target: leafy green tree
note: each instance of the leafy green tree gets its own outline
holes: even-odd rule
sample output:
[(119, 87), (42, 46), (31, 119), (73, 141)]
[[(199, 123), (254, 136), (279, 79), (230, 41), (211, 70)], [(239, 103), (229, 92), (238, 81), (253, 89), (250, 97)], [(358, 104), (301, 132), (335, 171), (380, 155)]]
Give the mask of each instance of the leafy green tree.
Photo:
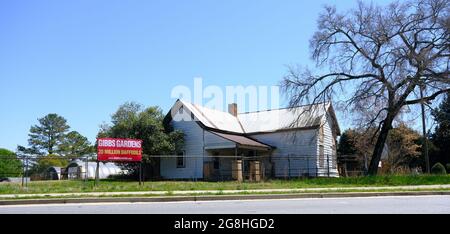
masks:
[(30, 170), (28, 172), (29, 175), (34, 176), (38, 176), (38, 174), (40, 179), (45, 178), (45, 174), (43, 175), (41, 174), (47, 172), (47, 170), (51, 167), (65, 167), (68, 165), (69, 161), (68, 159), (55, 154), (50, 154), (44, 157), (40, 157), (35, 160), (30, 161), (31, 166)]
[(56, 114), (49, 114), (44, 117), (39, 119), (38, 118), (39, 124), (35, 125), (30, 128), (29, 138), (28, 142), (31, 148), (27, 149), (23, 147), (19, 146), (17, 150), (21, 151), (25, 149), (39, 155), (53, 154), (58, 152), (58, 148), (62, 143), (64, 141), (66, 132), (68, 131), (70, 127), (67, 123), (66, 119)]
[(347, 169), (357, 171), (364, 171), (367, 169), (368, 157), (373, 149), (374, 145), (373, 135), (376, 129), (370, 129), (366, 130), (359, 128), (355, 129), (349, 129), (343, 132), (343, 133), (339, 140), (338, 147), (338, 158), (341, 162), (345, 162)]
[(349, 130), (344, 131), (342, 135), (339, 140), (338, 147), (337, 151), (339, 155), (352, 155), (356, 153), (357, 153), (356, 144), (356, 131), (352, 129), (347, 129)]
[(363, 171), (364, 164), (363, 160), (357, 152), (357, 132), (352, 129), (348, 129), (343, 132), (339, 139), (337, 150), (337, 157), (339, 164), (343, 166), (344, 171), (341, 172), (348, 176), (348, 171)]
[(94, 148), (88, 140), (88, 139), (76, 131), (72, 131), (65, 135), (64, 139), (59, 147), (59, 152), (64, 156), (72, 158), (77, 157), (94, 152)]
[(432, 112), (434, 119), (437, 123), (434, 134), (432, 134), (431, 140), (438, 149), (436, 153), (431, 154), (432, 161), (439, 162), (444, 165), (450, 162), (450, 91), (444, 99), (437, 109)]
[[(159, 159), (149, 157), (152, 155), (173, 155), (181, 146), (183, 142), (183, 133), (179, 131), (174, 131), (164, 124), (164, 118), (165, 116), (159, 107), (151, 107), (145, 108), (141, 105), (133, 102), (129, 102), (120, 106), (116, 112), (112, 116), (112, 125), (104, 124), (99, 132), (98, 137), (129, 138), (143, 140), (143, 156), (144, 170), (153, 175), (157, 175), (159, 168)], [(125, 164), (122, 166), (135, 173), (137, 168), (135, 164)]]
[(17, 177), (21, 175), (22, 173), (22, 164), (20, 160), (16, 157), (15, 153), (6, 149), (0, 148), (0, 177)]

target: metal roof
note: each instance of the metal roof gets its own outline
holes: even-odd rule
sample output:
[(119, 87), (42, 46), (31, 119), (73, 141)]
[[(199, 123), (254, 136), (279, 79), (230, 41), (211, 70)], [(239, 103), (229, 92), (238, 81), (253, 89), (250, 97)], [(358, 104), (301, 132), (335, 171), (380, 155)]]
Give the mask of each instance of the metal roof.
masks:
[(210, 131), (210, 132), (219, 136), (225, 139), (229, 140), (238, 144), (239, 146), (244, 147), (250, 147), (263, 148), (267, 150), (273, 149), (272, 148), (272, 147), (268, 145), (264, 144), (245, 136), (230, 134), (221, 133), (212, 131)]
[[(120, 167), (113, 163), (109, 162), (103, 163), (105, 162), (99, 162), (99, 178), (104, 179), (102, 178), (106, 178), (111, 175), (116, 175), (122, 173), (126, 173), (126, 171), (121, 169)], [(87, 169), (88, 177), (95, 177), (96, 170), (97, 166), (97, 162), (88, 162), (87, 165)], [(81, 160), (77, 159), (75, 160), (70, 162), (67, 168), (74, 167), (81, 167), (83, 172), (84, 170), (86, 173), (86, 162), (85, 162)]]
[(180, 100), (178, 100), (172, 108), (168, 115), (176, 113), (183, 106), (182, 114), (190, 119), (192, 115), (198, 121), (208, 128), (220, 130), (232, 133), (243, 134), (250, 134), (272, 132), (283, 130), (319, 127), (327, 113), (330, 113), (334, 121), (338, 136), (340, 133), (339, 127), (331, 103), (325, 103), (313, 105), (307, 105), (293, 108), (277, 109), (257, 112), (239, 113), (236, 117), (227, 112), (212, 109)]
[(281, 130), (286, 130), (300, 128), (310, 128), (319, 126), (322, 122), (323, 117), (326, 115), (328, 108), (330, 104), (318, 104), (311, 106), (312, 105), (298, 107), (290, 109), (279, 109), (256, 112), (238, 114), (238, 118), (244, 128), (245, 132), (249, 134), (264, 132), (273, 132)]
[(245, 133), (237, 118), (229, 113), (204, 107), (199, 105), (193, 104), (183, 101), (181, 101), (182, 105), (188, 109), (196, 118), (206, 126), (210, 128), (223, 130), (232, 132), (241, 133)]

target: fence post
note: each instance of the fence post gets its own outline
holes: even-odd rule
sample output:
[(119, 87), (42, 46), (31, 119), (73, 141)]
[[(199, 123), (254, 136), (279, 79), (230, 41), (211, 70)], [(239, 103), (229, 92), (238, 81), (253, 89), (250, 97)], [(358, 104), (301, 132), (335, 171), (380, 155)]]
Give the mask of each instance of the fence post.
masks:
[(97, 186), (99, 182), (99, 162), (97, 158), (97, 162), (95, 176), (95, 186)]
[(26, 171), (25, 167), (25, 163), (26, 162), (22, 161), (23, 168), (22, 179), (22, 187), (24, 187), (24, 183), (25, 169)]
[[(197, 175), (196, 177), (197, 171), (197, 164), (196, 166), (197, 162), (197, 157), (195, 156), (194, 155), (192, 159), (194, 166), (194, 168), (193, 175), (194, 173), (193, 177), (193, 181), (196, 182), (197, 180)], [(186, 165), (187, 163), (187, 159), (186, 160)], [(188, 158), (190, 157), (186, 157)]]
[(25, 188), (27, 188), (27, 183), (28, 183), (27, 179), (28, 175), (28, 165), (29, 161), (28, 163), (29, 160), (27, 156), (26, 158), (26, 162), (25, 177)]
[(327, 154), (327, 172), (329, 178), (330, 176), (330, 169), (329, 158), (329, 154)]
[(85, 162), (85, 186), (87, 185), (88, 175), (89, 170), (87, 169), (89, 169), (88, 160), (88, 155), (86, 155)]
[(307, 173), (308, 177), (310, 177), (309, 162), (309, 156), (306, 156), (307, 168)]
[(142, 162), (140, 162), (139, 165), (139, 186), (141, 186), (142, 176)]
[(146, 184), (145, 183), (145, 177), (146, 179), (145, 175), (146, 167), (144, 163), (143, 162), (142, 160), (141, 163), (143, 165), (142, 170), (142, 185)]
[(321, 158), (319, 154), (318, 158), (319, 159), (315, 161), (315, 167), (316, 171), (315, 169), (316, 173), (315, 172), (316, 176), (317, 178), (319, 174), (319, 172), (318, 174), (319, 166)]
[(288, 178), (291, 179), (291, 167), (290, 158), (290, 154), (288, 154)]

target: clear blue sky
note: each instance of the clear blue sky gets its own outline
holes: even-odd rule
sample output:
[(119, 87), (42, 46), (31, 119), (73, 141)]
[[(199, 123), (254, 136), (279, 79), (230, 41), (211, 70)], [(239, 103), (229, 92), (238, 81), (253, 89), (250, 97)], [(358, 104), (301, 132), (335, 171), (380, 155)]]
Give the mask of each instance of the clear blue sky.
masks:
[(109, 122), (111, 114), (125, 101), (136, 101), (147, 106), (158, 105), (166, 112), (175, 101), (169, 95), (175, 85), (191, 86), (194, 77), (203, 77), (205, 85), (276, 85), (286, 72), (286, 64), (310, 64), (308, 42), (316, 28), (316, 20), (320, 11), (325, 4), (336, 4), (339, 9), (346, 9), (357, 4), (354, 0), (328, 1), (323, 0), (309, 1), (264, 1), (260, 0), (184, 1), (97, 1), (93, 0), (75, 1), (26, 1), (4, 0), (0, 2), (0, 147), (15, 150), (17, 145), (27, 145), (29, 126), (36, 124), (38, 118), (50, 113), (56, 113), (65, 117), (70, 126), (94, 142), (100, 123)]

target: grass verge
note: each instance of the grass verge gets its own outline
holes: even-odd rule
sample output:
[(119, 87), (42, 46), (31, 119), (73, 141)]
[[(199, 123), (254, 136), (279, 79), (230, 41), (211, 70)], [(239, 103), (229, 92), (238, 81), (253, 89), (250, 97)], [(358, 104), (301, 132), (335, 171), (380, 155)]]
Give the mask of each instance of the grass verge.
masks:
[(175, 197), (195, 197), (214, 196), (223, 197), (230, 196), (261, 195), (282, 195), (287, 194), (292, 195), (299, 194), (297, 195), (306, 194), (322, 194), (324, 195), (332, 193), (361, 193), (365, 194), (372, 193), (390, 193), (413, 192), (450, 192), (450, 188), (437, 188), (433, 189), (396, 189), (398, 190), (378, 189), (362, 190), (354, 189), (334, 189), (324, 190), (319, 192), (315, 191), (305, 191), (299, 192), (295, 191), (289, 192), (249, 192), (245, 191), (233, 193), (224, 193), (223, 191), (213, 192), (206, 192), (200, 194), (196, 193), (180, 195), (174, 195), (173, 193), (169, 192), (165, 194), (150, 194), (138, 195), (140, 196), (126, 194), (118, 195), (104, 195), (94, 196), (87, 194), (83, 195), (71, 196), (40, 196), (20, 197), (2, 198), (0, 201), (15, 200), (23, 200), (56, 199), (64, 199), (97, 198), (149, 198), (168, 197), (166, 198)]
[(82, 181), (40, 181), (30, 182), (26, 188), (16, 183), (0, 183), (0, 194), (32, 194), (55, 193), (104, 192), (154, 191), (182, 191), (205, 190), (237, 190), (260, 189), (299, 189), (304, 188), (363, 187), (397, 186), (420, 185), (437, 185), (450, 184), (450, 175), (416, 175), (412, 176), (398, 175), (391, 175), (389, 176), (374, 176), (362, 177), (340, 178), (321, 178), (281, 180), (270, 180), (258, 183), (247, 182), (239, 183), (234, 181), (220, 182), (209, 182), (199, 181), (195, 182), (189, 181), (159, 181), (145, 182), (143, 186), (139, 186), (138, 182), (103, 180), (96, 186), (92, 180), (86, 182)]

